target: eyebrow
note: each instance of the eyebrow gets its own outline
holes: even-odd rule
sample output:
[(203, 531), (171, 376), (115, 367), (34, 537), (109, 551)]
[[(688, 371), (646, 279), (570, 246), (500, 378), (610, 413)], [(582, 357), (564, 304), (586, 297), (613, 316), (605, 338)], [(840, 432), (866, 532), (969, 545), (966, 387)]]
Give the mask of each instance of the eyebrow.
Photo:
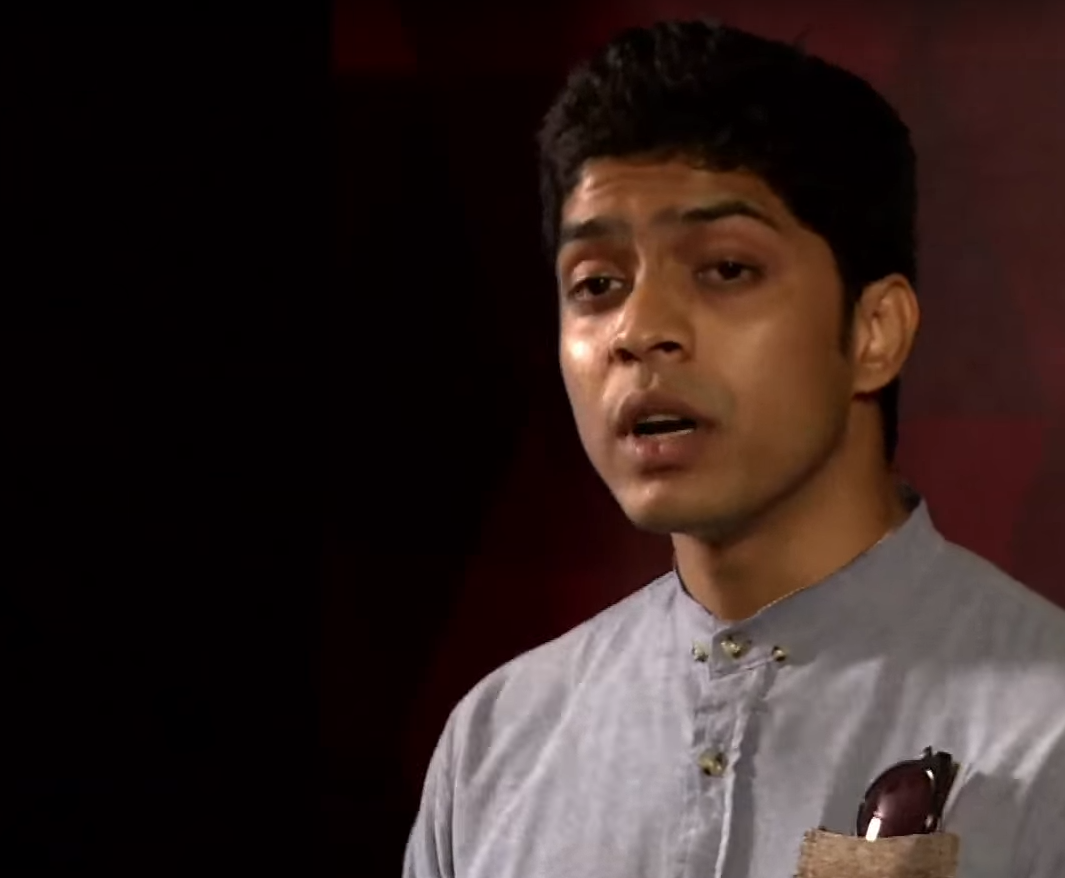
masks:
[(678, 214), (671, 210), (663, 211), (652, 220), (656, 224), (668, 224), (678, 221), (682, 224), (712, 223), (724, 219), (736, 216), (747, 217), (763, 224), (777, 232), (781, 231), (780, 224), (767, 213), (748, 202), (740, 199), (734, 199), (715, 204), (686, 210)]
[[(732, 199), (714, 204), (692, 208), (682, 211), (672, 208), (660, 212), (652, 218), (651, 224), (657, 226), (681, 224), (686, 225), (707, 224), (738, 216), (747, 217), (763, 224), (777, 232), (781, 231), (780, 224), (768, 214), (743, 199)], [(577, 223), (565, 223), (561, 226), (559, 236), (559, 249), (577, 241), (625, 236), (631, 233), (631, 225), (624, 220), (604, 217), (594, 217)]]

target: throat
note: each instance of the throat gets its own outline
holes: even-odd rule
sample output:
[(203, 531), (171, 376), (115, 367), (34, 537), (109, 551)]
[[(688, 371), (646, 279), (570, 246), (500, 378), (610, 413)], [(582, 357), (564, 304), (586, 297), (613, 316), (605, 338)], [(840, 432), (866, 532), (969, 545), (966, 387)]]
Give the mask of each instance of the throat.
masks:
[(905, 509), (900, 516), (889, 509), (867, 510), (863, 516), (852, 509), (827, 521), (814, 518), (787, 526), (780, 522), (744, 531), (731, 540), (710, 541), (693, 534), (673, 534), (675, 568), (689, 594), (719, 619), (732, 622), (745, 620), (762, 610), (824, 581), (889, 542), (911, 514)]

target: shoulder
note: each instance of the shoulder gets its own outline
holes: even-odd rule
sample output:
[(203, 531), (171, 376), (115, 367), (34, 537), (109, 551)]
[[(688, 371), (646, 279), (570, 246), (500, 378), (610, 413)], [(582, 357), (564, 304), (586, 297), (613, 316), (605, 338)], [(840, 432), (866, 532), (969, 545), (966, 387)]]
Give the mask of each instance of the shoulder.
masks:
[(652, 629), (663, 621), (670, 598), (669, 591), (675, 580), (671, 574), (658, 579), (557, 638), (520, 655), (490, 673), (471, 689), (455, 709), (455, 722), (462, 727), (477, 727), (482, 733), (491, 734), (500, 720), (505, 722), (531, 710), (540, 711), (558, 709), (567, 695), (615, 658), (619, 649), (631, 649), (642, 630)]
[(1043, 733), (1065, 740), (1065, 712), (1059, 706), (1065, 702), (1065, 611), (983, 558), (957, 545), (945, 541), (921, 586), (924, 592), (914, 610), (926, 618), (912, 622), (923, 644), (907, 637), (911, 647), (942, 666), (936, 674), (945, 685), (953, 686), (985, 709), (988, 730), (998, 729), (1000, 735), (1010, 728), (1021, 738)]
[(471, 772), (491, 752), (511, 752), (533, 742), (537, 736), (546, 737), (582, 687), (600, 685), (617, 669), (619, 657), (627, 658), (656, 640), (657, 631), (667, 618), (676, 577), (669, 573), (557, 638), (531, 650), (502, 665), (477, 683), (454, 709), (447, 725), (459, 774)]
[[(924, 582), (928, 595), (921, 605), (922, 611), (941, 617), (920, 627), (929, 640), (924, 647), (909, 642), (941, 667), (933, 672), (942, 700), (939, 708), (945, 717), (967, 718), (972, 758), (992, 775), (1011, 778), (1036, 812), (1044, 808), (1059, 812), (1065, 805), (1065, 672), (1065, 611), (983, 558), (956, 544), (945, 541)], [(1034, 812), (1031, 820), (1038, 825), (1040, 817)]]
[(1065, 610), (1021, 583), (992, 563), (959, 545), (946, 541), (931, 568), (930, 588), (941, 593), (936, 602), (945, 615), (944, 621), (975, 643), (986, 657), (1004, 660), (1015, 658), (1027, 666), (1029, 672), (1042, 665), (1056, 670), (1056, 681), (1065, 686)]

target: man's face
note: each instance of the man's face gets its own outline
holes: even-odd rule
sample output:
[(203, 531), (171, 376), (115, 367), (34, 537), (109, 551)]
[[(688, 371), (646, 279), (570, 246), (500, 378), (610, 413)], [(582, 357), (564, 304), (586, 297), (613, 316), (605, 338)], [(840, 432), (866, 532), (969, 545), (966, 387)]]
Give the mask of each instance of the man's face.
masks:
[(842, 445), (853, 395), (853, 367), (843, 347), (843, 290), (834, 257), (826, 241), (801, 225), (763, 180), (749, 173), (704, 171), (686, 163), (604, 159), (590, 162), (563, 207), (557, 270), (561, 300), (560, 361), (579, 434), (593, 464), (633, 523), (653, 531), (722, 539), (803, 486)]

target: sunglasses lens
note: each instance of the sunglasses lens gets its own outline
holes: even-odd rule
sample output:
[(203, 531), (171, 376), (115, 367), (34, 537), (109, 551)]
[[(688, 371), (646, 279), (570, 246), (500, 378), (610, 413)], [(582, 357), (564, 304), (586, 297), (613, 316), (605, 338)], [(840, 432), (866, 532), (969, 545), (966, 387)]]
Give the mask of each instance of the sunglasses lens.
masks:
[(878, 838), (920, 834), (928, 831), (927, 821), (934, 807), (934, 789), (932, 777), (919, 763), (904, 763), (885, 772), (871, 786), (860, 809), (857, 828), (859, 836), (872, 840)]

